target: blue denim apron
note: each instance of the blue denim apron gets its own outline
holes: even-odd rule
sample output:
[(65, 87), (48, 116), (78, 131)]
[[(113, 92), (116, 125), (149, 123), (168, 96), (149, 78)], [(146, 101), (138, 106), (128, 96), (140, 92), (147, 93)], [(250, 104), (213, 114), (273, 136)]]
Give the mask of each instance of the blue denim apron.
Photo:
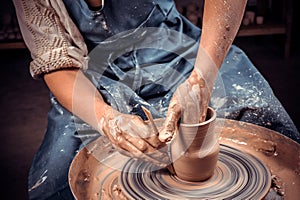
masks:
[[(88, 47), (90, 55), (89, 69), (84, 73), (99, 90), (106, 101), (115, 108), (124, 113), (136, 114), (145, 117), (141, 109), (141, 105), (147, 107), (156, 118), (165, 116), (169, 102), (177, 86), (187, 78), (192, 70), (200, 38), (201, 30), (178, 13), (172, 0), (106, 0), (103, 8), (98, 11), (91, 11), (84, 0), (64, 0), (67, 10), (82, 34)], [(221, 67), (218, 79), (213, 91), (210, 105), (216, 109), (219, 117), (239, 120), (256, 124), (275, 130), (299, 142), (300, 138), (299, 133), (289, 116), (273, 93), (269, 85), (244, 53), (233, 44)], [(29, 193), (30, 199), (73, 199), (68, 183), (68, 170), (74, 156), (83, 146), (97, 138), (100, 134), (61, 106), (54, 96), (50, 93), (51, 107), (48, 116), (48, 124), (44, 140), (34, 158), (29, 175)]]

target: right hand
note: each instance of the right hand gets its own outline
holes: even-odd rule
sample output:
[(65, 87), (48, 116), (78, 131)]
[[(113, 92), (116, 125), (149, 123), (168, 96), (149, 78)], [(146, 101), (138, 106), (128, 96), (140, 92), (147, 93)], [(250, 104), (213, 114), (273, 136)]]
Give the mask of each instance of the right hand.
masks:
[(124, 155), (149, 162), (161, 167), (166, 167), (170, 163), (169, 158), (167, 151), (159, 151), (165, 146), (158, 138), (158, 133), (154, 133), (152, 128), (144, 121), (140, 117), (136, 115), (124, 114), (119, 112), (115, 110), (112, 107), (108, 106), (103, 110), (106, 110), (99, 122), (99, 128), (101, 132), (103, 132), (120, 153)]
[(194, 124), (199, 123), (204, 121), (206, 117), (206, 114), (210, 97), (211, 89), (207, 85), (207, 83), (201, 75), (194, 70), (193, 70), (189, 78), (178, 87), (175, 92), (170, 102), (168, 109), (167, 115), (163, 126), (161, 132), (160, 130), (159, 138), (161, 142), (166, 142), (171, 140), (178, 128), (179, 120), (181, 123)]

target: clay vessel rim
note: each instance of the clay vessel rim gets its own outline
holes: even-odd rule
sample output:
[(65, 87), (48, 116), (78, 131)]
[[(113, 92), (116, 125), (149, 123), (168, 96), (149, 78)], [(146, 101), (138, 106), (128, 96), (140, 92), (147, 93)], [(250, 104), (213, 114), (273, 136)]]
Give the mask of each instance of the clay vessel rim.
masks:
[(205, 121), (200, 123), (192, 124), (180, 123), (180, 126), (188, 127), (192, 127), (203, 126), (210, 123), (215, 120), (217, 115), (215, 110), (213, 108), (209, 107), (207, 108), (210, 109), (212, 111), (212, 115), (209, 119)]

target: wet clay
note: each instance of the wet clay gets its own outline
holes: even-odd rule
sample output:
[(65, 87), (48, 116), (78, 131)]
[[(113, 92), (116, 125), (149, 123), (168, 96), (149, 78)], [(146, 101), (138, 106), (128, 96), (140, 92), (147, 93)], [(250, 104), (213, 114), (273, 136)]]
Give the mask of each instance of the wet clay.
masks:
[(199, 157), (199, 156), (198, 152), (190, 153), (186, 153), (175, 161), (174, 160), (173, 166), (176, 176), (181, 179), (187, 181), (203, 181), (211, 177), (213, 174), (215, 170), (217, 163), (219, 152), (219, 145), (215, 145), (215, 149), (214, 147), (207, 155), (203, 157)]
[(183, 180), (188, 181), (203, 181), (207, 179), (212, 176), (215, 170), (218, 158), (219, 150), (219, 139), (218, 141), (219, 133), (214, 131), (216, 116), (216, 112), (212, 108), (208, 108), (207, 117), (205, 121), (201, 123), (195, 124), (180, 124), (179, 131), (175, 134), (174, 138), (171, 142), (170, 149), (171, 147), (171, 159), (173, 163), (173, 168), (176, 175)]
[[(153, 166), (140, 164), (139, 170), (149, 171), (143, 174), (143, 178), (149, 176), (143, 183), (147, 187), (158, 185), (159, 194), (163, 189), (171, 191), (170, 195), (174, 195), (176, 190), (183, 195), (191, 193), (191, 189), (205, 190), (214, 193), (221, 193), (222, 191), (218, 186), (220, 181), (228, 187), (224, 190), (228, 192), (223, 199), (228, 195), (232, 196), (235, 191), (240, 191), (243, 185), (248, 181), (245, 190), (250, 191), (254, 194), (261, 194), (267, 193), (262, 199), (268, 200), (275, 199), (297, 199), (300, 195), (299, 187), (300, 183), (300, 145), (286, 137), (274, 131), (252, 124), (231, 120), (217, 119), (216, 130), (221, 132), (219, 141), (221, 146), (219, 159), (217, 165), (214, 175), (206, 181), (200, 182), (192, 182), (184, 181), (175, 176), (171, 175), (167, 169), (150, 172), (148, 168)], [(132, 199), (128, 192), (130, 191), (126, 185), (129, 179), (125, 178), (121, 178), (121, 174), (125, 175), (124, 168), (126, 166), (130, 168), (137, 165), (129, 158), (121, 155), (110, 145), (108, 140), (103, 136), (94, 141), (81, 150), (75, 157), (71, 165), (69, 173), (69, 181), (71, 190), (76, 199)], [(236, 185), (227, 184), (228, 179), (224, 178), (223, 174), (230, 174), (232, 170), (239, 171), (239, 175), (234, 175), (234, 180), (238, 180)], [(139, 195), (144, 195), (145, 191), (140, 189), (134, 191)], [(248, 173), (245, 166), (250, 166), (252, 175)], [(253, 167), (253, 163), (257, 166), (261, 168)], [(260, 170), (262, 174), (255, 173)], [(122, 184), (121, 180), (127, 181)], [(205, 198), (211, 199), (209, 195)], [(168, 199), (166, 194), (164, 199)], [(220, 121), (222, 126), (218, 125)], [(268, 185), (271, 179), (271, 185)], [(269, 187), (269, 191), (265, 189)]]
[[(271, 184), (271, 176), (269, 171), (265, 165), (259, 160), (249, 154), (245, 154), (238, 150), (225, 145), (221, 145), (218, 165), (212, 177), (206, 181), (196, 182), (191, 182), (180, 179), (176, 176), (172, 175), (165, 169), (156, 170), (151, 170), (151, 166), (145, 162), (140, 162), (130, 159), (124, 166), (123, 170), (120, 175), (119, 183), (121, 186), (122, 190), (129, 199), (208, 199), (234, 199), (238, 197), (238, 199), (262, 199), (267, 193)], [(137, 173), (131, 173), (129, 172), (134, 169)]]

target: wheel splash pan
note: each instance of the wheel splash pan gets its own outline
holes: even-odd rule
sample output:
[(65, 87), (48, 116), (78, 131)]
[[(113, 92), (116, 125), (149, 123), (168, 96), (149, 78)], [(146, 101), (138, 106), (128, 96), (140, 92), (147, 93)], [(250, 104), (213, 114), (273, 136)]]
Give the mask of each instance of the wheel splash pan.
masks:
[[(253, 157), (262, 163), (268, 170), (265, 177), (271, 179), (266, 182), (268, 188), (263, 199), (297, 199), (300, 195), (299, 184), (300, 186), (300, 145), (294, 141), (276, 132), (266, 128), (248, 123), (233, 120), (223, 119), (218, 119), (216, 131), (220, 131), (220, 144), (225, 147), (234, 149), (246, 155)], [(131, 193), (133, 191), (142, 197), (145, 191), (141, 190), (140, 186), (128, 187), (125, 180), (127, 179), (122, 172), (124, 166), (131, 162), (129, 158), (120, 154), (116, 151), (105, 137), (100, 137), (80, 150), (73, 160), (70, 167), (69, 174), (69, 183), (73, 194), (76, 199), (135, 199)], [(189, 196), (183, 190), (183, 196)], [(213, 199), (208, 196), (209, 199)]]

